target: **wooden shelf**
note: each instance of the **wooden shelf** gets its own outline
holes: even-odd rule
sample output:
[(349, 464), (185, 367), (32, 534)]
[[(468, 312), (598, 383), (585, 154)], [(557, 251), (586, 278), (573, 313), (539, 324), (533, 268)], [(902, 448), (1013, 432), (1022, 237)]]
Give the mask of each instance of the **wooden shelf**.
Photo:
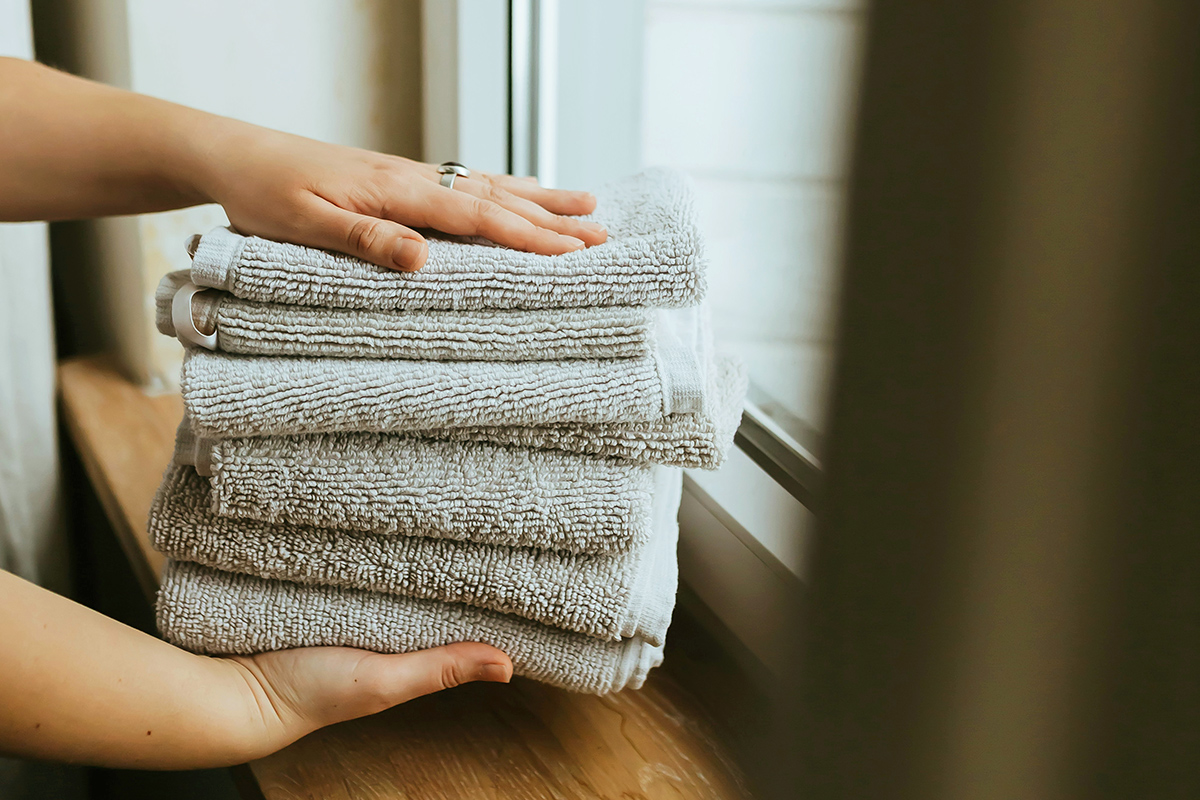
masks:
[[(378, 715), (336, 725), (314, 733), (275, 754), (248, 765), (249, 790), (271, 800), (487, 798), (491, 800), (643, 799), (674, 798), (701, 800), (750, 797), (730, 749), (697, 701), (663, 670), (657, 670), (642, 689), (601, 697), (574, 694), (520, 678), (507, 685), (472, 684), (416, 700)], [(61, 406), (66, 428), (146, 596), (153, 598), (161, 573), (162, 557), (150, 548), (145, 532), (149, 506), (170, 457), (183, 406), (178, 396), (150, 397), (120, 376), (100, 357), (65, 361), (59, 368)]]

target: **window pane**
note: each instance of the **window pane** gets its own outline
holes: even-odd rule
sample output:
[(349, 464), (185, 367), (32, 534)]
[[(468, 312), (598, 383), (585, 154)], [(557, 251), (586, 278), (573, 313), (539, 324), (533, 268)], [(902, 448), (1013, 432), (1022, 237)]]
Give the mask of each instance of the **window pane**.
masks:
[[(696, 0), (627, 0), (611, 4), (560, 4), (558, 65), (559, 149), (556, 172), (560, 185), (593, 185), (618, 173), (658, 163), (687, 170), (695, 179), (710, 249), (710, 303), (718, 343), (742, 356), (750, 368), (760, 408), (777, 416), (783, 430), (819, 431), (831, 352), (846, 173), (864, 6), (855, 0), (730, 1)], [(620, 142), (623, 157), (613, 157), (614, 148), (581, 148), (572, 144), (583, 140)], [(610, 53), (587, 43), (609, 42)]]

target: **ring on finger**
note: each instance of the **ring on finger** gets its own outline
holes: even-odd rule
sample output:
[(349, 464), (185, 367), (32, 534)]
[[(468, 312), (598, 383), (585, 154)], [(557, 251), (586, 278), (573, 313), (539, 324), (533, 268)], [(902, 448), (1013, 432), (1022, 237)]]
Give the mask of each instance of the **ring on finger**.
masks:
[(453, 189), (454, 183), (457, 177), (469, 178), (471, 174), (470, 170), (458, 162), (448, 161), (438, 166), (437, 171), (441, 175), (440, 184), (446, 188)]

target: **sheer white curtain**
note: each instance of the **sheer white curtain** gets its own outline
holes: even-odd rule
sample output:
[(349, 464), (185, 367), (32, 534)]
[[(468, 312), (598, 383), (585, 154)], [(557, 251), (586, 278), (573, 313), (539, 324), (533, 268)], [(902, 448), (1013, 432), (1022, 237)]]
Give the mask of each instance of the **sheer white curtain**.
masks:
[[(44, 223), (0, 224), (0, 566), (56, 590), (65, 590), (67, 578), (54, 404), (54, 355), (47, 231)], [(33, 54), (28, 0), (0, 0), (0, 55), (30, 58)]]

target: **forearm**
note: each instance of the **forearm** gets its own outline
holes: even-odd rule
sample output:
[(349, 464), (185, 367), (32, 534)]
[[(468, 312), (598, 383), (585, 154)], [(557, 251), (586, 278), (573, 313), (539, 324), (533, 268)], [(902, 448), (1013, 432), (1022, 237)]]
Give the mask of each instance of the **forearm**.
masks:
[[(172, 646), (0, 570), (0, 751), (18, 756), (125, 767), (180, 768), (239, 763), (269, 751), (274, 732), (263, 730), (256, 696), (242, 667), (233, 661), (198, 656)], [(295, 737), (280, 731), (276, 747)]]
[(555, 256), (605, 242), (608, 234), (600, 224), (574, 218), (595, 211), (595, 198), (586, 193), (547, 189), (532, 181), (477, 172), (447, 187), (436, 167), (404, 158), (318, 142), (86, 81), (30, 62), (0, 57), (0, 221), (49, 220), (150, 212), (210, 202), (220, 203), (233, 227), (243, 233), (347, 253), (386, 268), (412, 271), (422, 267), (429, 249), (418, 228), (432, 228), (449, 234), (484, 237), (504, 246)]
[(33, 62), (0, 57), (0, 221), (65, 219), (156, 211), (209, 202), (202, 178), (209, 148), (233, 126), (244, 124), (153, 98), (109, 87), (62, 73)]

